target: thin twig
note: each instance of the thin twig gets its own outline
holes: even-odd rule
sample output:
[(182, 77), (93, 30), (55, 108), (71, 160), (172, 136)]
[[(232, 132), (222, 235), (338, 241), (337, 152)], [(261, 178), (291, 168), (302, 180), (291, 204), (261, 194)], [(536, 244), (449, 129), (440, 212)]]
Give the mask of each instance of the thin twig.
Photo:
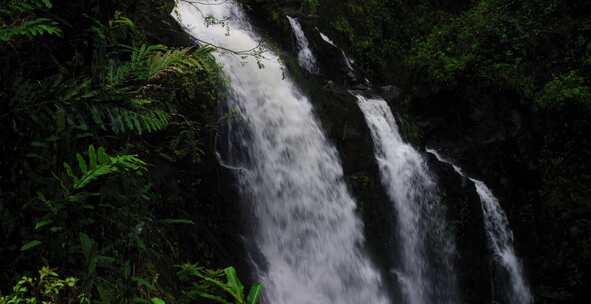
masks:
[[(193, 37), (198, 43), (231, 53), (238, 56), (251, 56), (257, 58), (257, 59), (264, 58), (261, 54), (262, 54), (263, 44), (263, 39), (259, 40), (257, 45), (251, 49), (243, 50), (234, 50), (220, 46), (214, 43), (195, 37)], [(207, 15), (206, 17), (197, 5), (197, 4), (206, 5), (220, 5), (228, 2), (230, 0), (222, 0), (219, 2), (213, 3), (205, 2), (194, 0), (181, 0), (179, 1), (184, 2), (194, 7), (201, 15), (206, 21), (208, 17)], [(230, 20), (227, 16), (220, 23), (224, 26), (226, 22)], [(262, 51), (255, 52), (260, 49)], [(212, 24), (216, 24), (214, 21)]]

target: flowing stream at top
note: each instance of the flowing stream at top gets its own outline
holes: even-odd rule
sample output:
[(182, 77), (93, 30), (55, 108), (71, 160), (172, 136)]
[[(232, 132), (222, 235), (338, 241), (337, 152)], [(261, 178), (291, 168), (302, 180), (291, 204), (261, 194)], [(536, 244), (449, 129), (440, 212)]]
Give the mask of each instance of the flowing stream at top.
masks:
[[(229, 106), (231, 110), (231, 127), (228, 158), (232, 158), (232, 166), (243, 168), (239, 180), (242, 198), (253, 215), (254, 229), (251, 253), (258, 273), (257, 279), (264, 284), (264, 300), (269, 304), (370, 304), (390, 303), (383, 290), (380, 276), (362, 249), (364, 242), (361, 224), (355, 213), (356, 206), (344, 183), (342, 168), (335, 149), (326, 140), (313, 114), (311, 105), (306, 97), (301, 94), (289, 78), (284, 78), (284, 67), (277, 56), (270, 51), (265, 53), (264, 68), (260, 69), (256, 60), (216, 51), (215, 57), (223, 66), (223, 70), (230, 83)], [(176, 15), (189, 33), (200, 40), (233, 50), (248, 50), (256, 46), (260, 40), (239, 6), (230, 0), (217, 5), (207, 5), (200, 2), (193, 5), (182, 2), (177, 3)], [(218, 25), (206, 26), (209, 15), (221, 19), (229, 17), (224, 28)]]
[(382, 99), (369, 99), (357, 94), (359, 106), (363, 113), (370, 129), (374, 144), (375, 155), (380, 169), (382, 182), (394, 206), (398, 231), (400, 257), (399, 266), (394, 271), (401, 286), (404, 303), (415, 304), (446, 303), (457, 303), (455, 288), (455, 277), (453, 272), (452, 261), (455, 251), (454, 237), (447, 233), (442, 208), (438, 203), (434, 181), (431, 178), (421, 155), (401, 138), (396, 121), (387, 103)]
[(309, 42), (298, 20), (287, 15), (287, 18), (293, 31), (295, 35), (298, 49), (298, 56), (299, 64), (310, 73), (318, 73), (319, 70), (317, 65), (317, 61), (309, 46)]
[[(508, 282), (503, 282), (502, 278), (497, 278), (497, 284), (503, 291), (501, 303), (516, 304), (528, 304), (533, 302), (533, 298), (525, 280), (521, 264), (515, 253), (513, 246), (513, 235), (506, 215), (498, 201), (490, 189), (486, 186), (484, 182), (468, 177), (474, 184), (482, 204), (481, 204), (484, 216), (484, 227), (489, 241), (489, 245), (494, 255), (497, 262), (507, 274), (509, 279)], [(444, 158), (436, 151), (431, 149), (427, 149), (428, 152), (436, 156), (438, 160), (451, 165), (457, 173), (464, 177), (467, 177), (460, 168)]]

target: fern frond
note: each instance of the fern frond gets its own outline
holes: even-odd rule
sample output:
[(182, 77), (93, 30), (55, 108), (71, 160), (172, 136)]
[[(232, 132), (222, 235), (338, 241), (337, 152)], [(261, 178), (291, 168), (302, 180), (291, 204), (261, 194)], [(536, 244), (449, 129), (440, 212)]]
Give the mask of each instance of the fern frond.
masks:
[(202, 70), (208, 73), (214, 72), (213, 66), (217, 66), (211, 55), (213, 49), (208, 47), (203, 47), (191, 52), (191, 48), (184, 48), (169, 50), (165, 52), (156, 54), (152, 56), (148, 70), (148, 79), (150, 80), (156, 78), (159, 73), (169, 70), (182, 74), (195, 71), (196, 70)]
[(134, 22), (129, 18), (123, 15), (121, 11), (116, 11), (113, 19), (109, 21), (109, 26), (110, 28), (123, 27), (130, 28), (128, 29), (135, 30), (136, 26)]
[(132, 110), (121, 107), (111, 107), (89, 106), (91, 121), (104, 130), (108, 129), (117, 134), (128, 133), (132, 132), (141, 135), (145, 133), (151, 133), (163, 130), (169, 125), (170, 119), (170, 114), (161, 110), (155, 109), (142, 109)]
[(9, 0), (3, 1), (0, 5), (0, 44), (6, 43), (16, 38), (23, 38), (21, 37), (34, 38), (44, 35), (64, 36), (57, 22), (47, 18), (36, 17), (34, 12), (42, 10), (47, 10), (53, 7), (51, 0)]
[(161, 45), (142, 45), (142, 46), (128, 49), (131, 51), (130, 60), (124, 64), (113, 62), (108, 66), (106, 78), (109, 84), (114, 87), (128, 82), (137, 80), (142, 81), (152, 81), (157, 80), (162, 73), (171, 72), (182, 74), (199, 70), (203, 70), (209, 73), (213, 73), (216, 66), (215, 61), (211, 55), (212, 48), (200, 48), (195, 51), (190, 48), (169, 49), (165, 46)]
[(126, 154), (112, 156), (108, 155), (103, 147), (99, 147), (97, 151), (92, 144), (88, 149), (88, 163), (84, 156), (78, 153), (76, 155), (78, 166), (78, 170), (74, 171), (73, 166), (64, 162), (64, 168), (67, 174), (72, 180), (72, 189), (78, 190), (83, 188), (92, 182), (104, 176), (127, 172), (146, 171), (146, 163), (137, 157), (137, 155), (124, 155)]
[(16, 38), (21, 37), (26, 37), (30, 39), (35, 38), (42, 35), (52, 35), (56, 36), (63, 37), (63, 32), (59, 27), (58, 23), (50, 19), (46, 18), (37, 18), (31, 20), (25, 21), (18, 25), (9, 26), (0, 30), (0, 43), (6, 43)]
[(160, 73), (166, 70), (171, 70), (179, 73), (183, 73), (185, 68), (193, 66), (195, 62), (188, 53), (189, 53), (189, 49), (178, 49), (176, 50), (170, 50), (154, 54), (150, 59), (147, 68), (147, 79), (150, 80), (157, 76)]
[(52, 1), (48, 0), (8, 0), (0, 6), (0, 10), (4, 14), (8, 16), (12, 16), (24, 13), (32, 12), (36, 10), (49, 9), (53, 7)]

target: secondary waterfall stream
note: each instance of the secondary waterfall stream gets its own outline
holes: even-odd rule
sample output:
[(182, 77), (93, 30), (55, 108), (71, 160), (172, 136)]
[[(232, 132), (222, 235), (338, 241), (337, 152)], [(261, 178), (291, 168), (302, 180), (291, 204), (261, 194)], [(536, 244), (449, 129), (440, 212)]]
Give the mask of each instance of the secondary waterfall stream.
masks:
[(396, 121), (386, 101), (380, 98), (367, 98), (357, 95), (359, 105), (368, 124), (374, 144), (375, 155), (380, 169), (382, 183), (393, 204), (397, 215), (396, 220), (398, 233), (400, 257), (400, 266), (393, 270), (402, 287), (405, 303), (414, 304), (443, 303), (457, 303), (455, 288), (455, 275), (453, 269), (452, 260), (455, 254), (454, 236), (447, 232), (442, 207), (437, 204), (436, 186), (421, 155), (401, 138)]
[[(513, 247), (513, 235), (506, 215), (498, 201), (498, 200), (484, 182), (468, 177), (467, 178), (474, 183), (475, 187), (482, 204), (482, 209), (484, 217), (484, 227), (486, 232), (489, 245), (497, 263), (508, 277), (508, 282), (501, 277), (496, 279), (498, 287), (501, 291), (500, 298), (498, 302), (512, 304), (527, 304), (532, 303), (533, 299), (524, 277), (522, 267)], [(432, 149), (427, 149), (428, 152), (436, 156), (437, 159), (452, 166), (459, 175), (466, 177), (462, 169), (441, 156), (438, 152)]]
[[(242, 57), (226, 52), (216, 52), (216, 57), (230, 83), (229, 106), (232, 110), (232, 122), (239, 127), (231, 129), (230, 157), (235, 157), (231, 165), (242, 168), (239, 180), (242, 199), (252, 211), (255, 225), (252, 240), (254, 244), (252, 251), (258, 272), (257, 279), (264, 284), (264, 298), (267, 303), (280, 304), (370, 304), (390, 303), (383, 290), (380, 276), (363, 251), (364, 241), (361, 223), (355, 213), (356, 205), (344, 184), (342, 168), (335, 149), (326, 139), (320, 128), (307, 98), (301, 94), (289, 77), (284, 77), (284, 67), (277, 55), (269, 51), (264, 54), (264, 68), (260, 69), (255, 59)], [(176, 15), (189, 33), (200, 40), (232, 50), (250, 50), (258, 44), (259, 38), (238, 5), (229, 0), (216, 5), (207, 5), (207, 0), (193, 3), (177, 2)], [(223, 26), (206, 24), (211, 16), (220, 19), (229, 18)]]
[(317, 60), (309, 46), (309, 42), (298, 20), (287, 15), (287, 18), (293, 31), (295, 36), (298, 49), (298, 60), (300, 65), (310, 73), (318, 73)]

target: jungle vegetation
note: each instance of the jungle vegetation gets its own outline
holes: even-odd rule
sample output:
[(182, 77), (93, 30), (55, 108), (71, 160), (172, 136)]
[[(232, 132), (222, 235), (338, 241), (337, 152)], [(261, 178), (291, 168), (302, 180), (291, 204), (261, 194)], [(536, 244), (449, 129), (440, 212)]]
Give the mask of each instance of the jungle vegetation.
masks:
[[(246, 291), (233, 267), (221, 268), (210, 241), (198, 239), (216, 227), (223, 220), (206, 219), (220, 208), (212, 207), (214, 199), (195, 194), (203, 183), (205, 150), (212, 141), (218, 123), (215, 110), (223, 92), (225, 82), (213, 57), (211, 47), (196, 47), (169, 15), (176, 2), (165, 0), (137, 1), (92, 0), (74, 1), (44, 0), (7, 0), (0, 3), (0, 98), (3, 110), (0, 115), (3, 142), (0, 163), (0, 303), (192, 303), (203, 300), (222, 303), (257, 303), (262, 287), (257, 284)], [(196, 231), (193, 238), (181, 235), (184, 228)]]
[[(239, 303), (257, 300), (261, 286), (256, 285), (247, 293), (232, 268), (223, 268), (239, 246), (231, 243), (235, 220), (228, 218), (220, 197), (212, 197), (210, 189), (218, 187), (211, 159), (219, 119), (215, 112), (226, 85), (209, 47), (196, 48), (169, 16), (175, 2), (171, 0), (5, 0), (0, 3), (0, 130), (3, 140), (0, 152), (0, 303), (25, 303), (29, 299), (71, 303), (97, 302), (181, 303), (204, 297), (212, 301)], [(591, 157), (591, 1), (520, 0), (241, 0), (256, 16), (285, 27), (285, 9), (294, 12), (323, 30), (356, 61), (356, 67), (376, 85), (395, 84), (404, 92), (397, 110), (403, 115), (418, 104), (418, 113), (436, 105), (448, 128), (462, 135), (472, 126), (466, 113), (475, 109), (496, 120), (507, 109), (520, 115), (520, 129), (496, 142), (478, 147), (492, 163), (509, 165), (485, 173), (499, 179), (513, 178), (525, 200), (516, 200), (509, 213), (517, 220), (516, 231), (527, 232), (533, 253), (529, 258), (535, 284), (585, 295), (591, 267), (591, 245), (589, 217)], [(416, 134), (419, 145), (427, 131)], [(484, 103), (494, 102), (493, 113)], [(517, 169), (506, 169), (512, 164), (523, 165)], [(182, 234), (189, 227), (194, 234)]]

